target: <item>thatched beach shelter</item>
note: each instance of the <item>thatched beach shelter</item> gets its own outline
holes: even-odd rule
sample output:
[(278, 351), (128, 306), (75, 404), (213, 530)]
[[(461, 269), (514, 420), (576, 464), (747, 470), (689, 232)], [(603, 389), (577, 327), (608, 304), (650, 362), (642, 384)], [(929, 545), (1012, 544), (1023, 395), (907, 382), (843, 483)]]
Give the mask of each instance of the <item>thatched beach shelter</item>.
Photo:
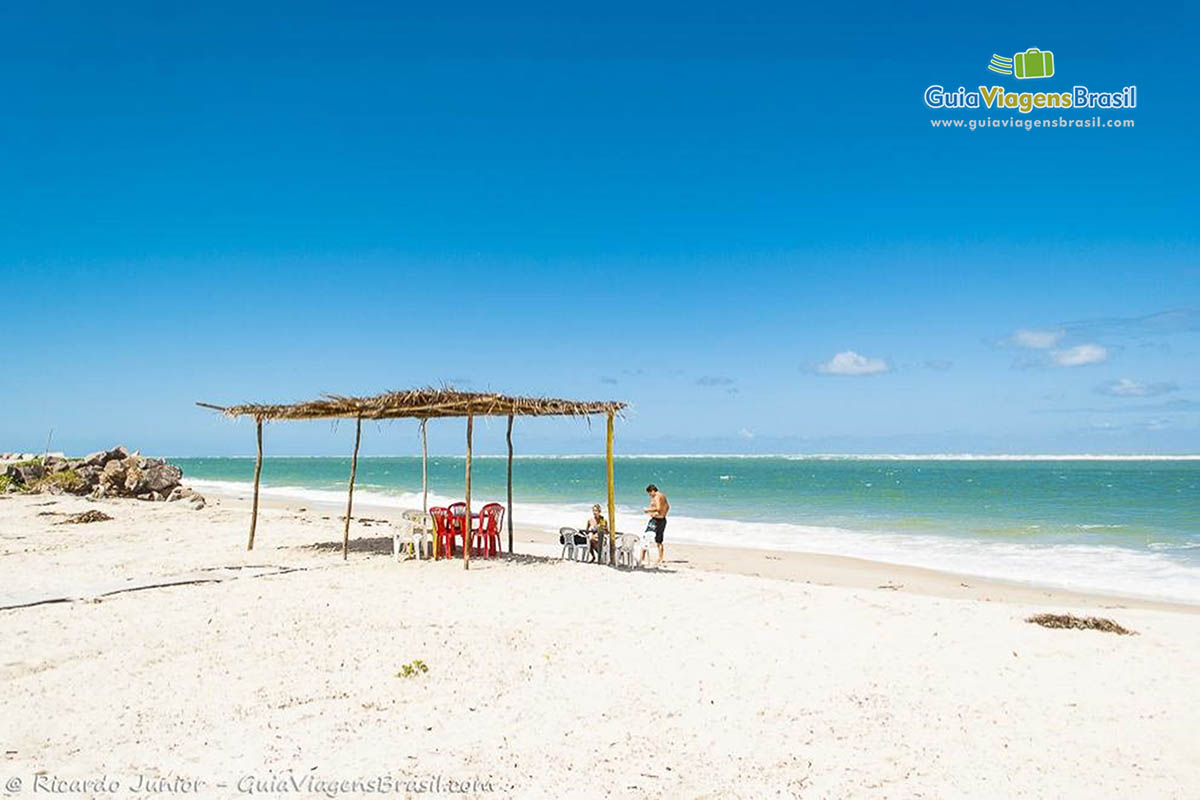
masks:
[[(509, 553), (513, 548), (512, 489), (513, 446), (512, 435), (514, 418), (518, 416), (588, 416), (601, 414), (607, 417), (606, 453), (610, 556), (615, 550), (615, 507), (613, 477), (613, 440), (615, 415), (626, 407), (625, 403), (613, 401), (582, 401), (514, 396), (483, 392), (464, 392), (449, 388), (422, 388), (363, 397), (325, 395), (316, 400), (286, 405), (253, 403), (227, 406), (198, 402), (198, 406), (215, 410), (230, 418), (252, 417), (256, 424), (257, 453), (248, 549), (253, 549), (256, 529), (263, 452), (262, 429), (264, 422), (327, 419), (354, 419), (357, 426), (350, 472), (347, 507), (343, 537), (343, 559), (348, 557), (349, 531), (362, 421), (407, 418), (419, 419), (422, 439), (422, 475), (423, 511), (428, 509), (426, 422), (431, 418), (466, 417), (466, 437), (465, 494), (467, 527), (470, 528), (473, 423), (476, 416), (507, 416), (507, 525)], [(464, 540), (464, 568), (469, 568), (470, 548)]]

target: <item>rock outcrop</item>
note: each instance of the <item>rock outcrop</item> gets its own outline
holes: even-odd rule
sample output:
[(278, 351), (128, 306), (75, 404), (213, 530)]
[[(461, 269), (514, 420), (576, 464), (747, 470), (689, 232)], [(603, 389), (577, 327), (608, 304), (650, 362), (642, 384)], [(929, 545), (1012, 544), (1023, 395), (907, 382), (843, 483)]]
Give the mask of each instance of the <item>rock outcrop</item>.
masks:
[(149, 501), (184, 501), (196, 508), (204, 507), (204, 498), (181, 484), (182, 469), (161, 459), (143, 457), (137, 452), (130, 453), (125, 447), (116, 447), (110, 450), (92, 453), (80, 459), (71, 459), (55, 454), (9, 463), (2, 475), (7, 491), (43, 492), (56, 494), (65, 493), (88, 496), (94, 499), (109, 497), (132, 497)]

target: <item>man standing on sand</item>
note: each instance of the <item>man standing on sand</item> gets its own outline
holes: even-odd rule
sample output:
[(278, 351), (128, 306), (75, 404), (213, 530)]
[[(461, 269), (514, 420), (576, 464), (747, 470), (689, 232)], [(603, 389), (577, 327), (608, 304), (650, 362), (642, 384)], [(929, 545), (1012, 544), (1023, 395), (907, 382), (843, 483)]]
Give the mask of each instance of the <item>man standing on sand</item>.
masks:
[[(657, 485), (651, 484), (645, 487), (651, 501), (649, 507), (645, 508), (643, 512), (651, 515), (644, 533), (648, 534), (653, 533), (658, 555), (656, 566), (662, 564), (664, 553), (663, 541), (670, 506), (666, 496), (658, 490)], [(648, 549), (648, 540), (643, 547), (643, 555)]]

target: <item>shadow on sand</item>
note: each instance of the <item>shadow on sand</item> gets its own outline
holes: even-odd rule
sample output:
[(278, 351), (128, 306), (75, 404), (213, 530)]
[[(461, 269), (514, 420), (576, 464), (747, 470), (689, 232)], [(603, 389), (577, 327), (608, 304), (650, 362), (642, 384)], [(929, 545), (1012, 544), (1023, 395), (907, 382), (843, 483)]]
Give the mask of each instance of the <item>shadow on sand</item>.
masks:
[[(562, 563), (566, 560), (558, 557), (519, 553), (502, 553), (490, 559), (473, 555), (472, 564), (508, 563), (524, 565), (542, 565)], [(349, 541), (348, 552), (380, 556), (393, 557), (393, 540), (391, 536), (353, 538)], [(342, 540), (336, 540), (302, 545), (300, 549), (318, 552), (340, 553), (342, 549)], [(641, 568), (633, 570), (622, 567), (620, 572), (629, 572), (673, 574), (677, 571), (664, 566), (657, 568)], [(457, 552), (452, 560), (461, 560), (461, 554)], [(686, 561), (678, 561), (669, 563), (686, 563)], [(405, 557), (404, 561), (415, 561)], [(591, 567), (594, 562), (586, 562)]]

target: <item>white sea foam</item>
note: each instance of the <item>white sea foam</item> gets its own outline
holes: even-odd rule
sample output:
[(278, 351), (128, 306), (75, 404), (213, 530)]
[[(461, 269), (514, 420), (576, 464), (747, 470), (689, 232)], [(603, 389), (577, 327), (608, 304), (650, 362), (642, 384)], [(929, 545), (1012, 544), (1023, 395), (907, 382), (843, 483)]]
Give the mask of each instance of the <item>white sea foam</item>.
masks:
[[(591, 513), (591, 503), (582, 502), (573, 504), (514, 503), (514, 515), (522, 525), (554, 531), (565, 525), (583, 525)], [(292, 486), (273, 486), (261, 485), (260, 497), (266, 499), (303, 501), (316, 507), (344, 508), (347, 498), (345, 489), (331, 490)], [(410, 509), (421, 507), (423, 498), (421, 492), (382, 492), (356, 487), (354, 497), (357, 508)], [(188, 480), (188, 485), (200, 491), (248, 498), (253, 490), (252, 484), (245, 482), (210, 480)], [(427, 498), (428, 507), (445, 506), (463, 500), (461, 496), (448, 496), (431, 491)], [(500, 501), (504, 498), (477, 495), (472, 504), (478, 507), (488, 502)], [(619, 517), (641, 514), (640, 510), (618, 506)]]
[(1185, 550), (1200, 549), (1200, 542), (1148, 542), (1147, 547), (1153, 550)]
[[(1151, 544), (1147, 551), (1100, 545), (1034, 543), (957, 538), (932, 535), (853, 530), (849, 528), (671, 516), (668, 532), (668, 541), (840, 555), (1031, 584), (1200, 604), (1200, 567), (1171, 558), (1166, 552), (1196, 548), (1198, 544)], [(514, 518), (520, 525), (550, 530), (583, 524), (590, 512), (590, 503), (568, 504), (514, 503)], [(346, 491), (284, 486), (262, 486), (261, 497), (305, 502), (315, 506), (344, 507)], [(420, 508), (422, 498), (419, 492), (387, 493), (366, 489), (354, 493), (359, 508)], [(199, 490), (248, 497), (253, 487), (245, 482), (196, 480), (189, 483)], [(640, 509), (621, 505), (617, 508), (618, 530), (640, 532), (644, 520)], [(429, 493), (429, 506), (446, 505), (462, 498)], [(480, 496), (479, 505), (503, 498)]]
[(831, 554), (940, 570), (960, 574), (1076, 590), (1113, 593), (1127, 596), (1200, 603), (1200, 567), (1186, 564), (1162, 554), (1101, 545), (1067, 545), (958, 538), (931, 535), (857, 531), (846, 528), (672, 517), (668, 530), (673, 540), (724, 546), (735, 546)]
[[(294, 501), (301, 500), (319, 507), (327, 506), (336, 507), (344, 506), (346, 499), (346, 490), (320, 489), (295, 486), (270, 486), (260, 485), (260, 498)], [(357, 504), (366, 506), (401, 509), (420, 508), (422, 500), (421, 492), (386, 493), (356, 488), (355, 499)], [(249, 497), (253, 490), (252, 483), (245, 482), (197, 479), (187, 481), (188, 485), (201, 492), (208, 491), (213, 493)], [(430, 492), (428, 496), (429, 507), (452, 504), (456, 499)]]

